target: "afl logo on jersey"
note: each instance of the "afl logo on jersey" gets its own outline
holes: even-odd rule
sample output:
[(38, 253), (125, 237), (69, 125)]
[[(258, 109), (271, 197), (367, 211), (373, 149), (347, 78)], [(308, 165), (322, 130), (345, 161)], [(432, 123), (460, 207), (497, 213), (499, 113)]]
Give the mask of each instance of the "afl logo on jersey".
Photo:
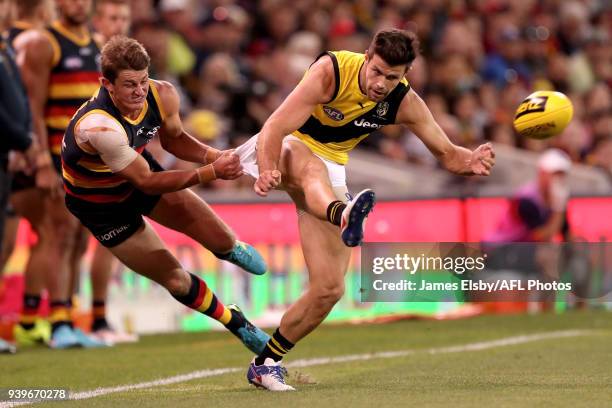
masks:
[(387, 113), (389, 109), (389, 103), (385, 101), (382, 101), (384, 102), (380, 102), (377, 106), (376, 111), (377, 116), (382, 117), (384, 117)]
[(342, 121), (344, 118), (344, 114), (340, 111), (330, 106), (323, 106), (323, 109), (326, 115), (331, 119), (335, 121)]
[(86, 57), (91, 55), (92, 54), (92, 50), (88, 47), (83, 47), (79, 49), (79, 54), (82, 56)]
[(79, 57), (73, 56), (75, 57), (67, 57), (64, 61), (64, 66), (65, 68), (73, 70), (82, 68), (84, 64), (82, 59)]

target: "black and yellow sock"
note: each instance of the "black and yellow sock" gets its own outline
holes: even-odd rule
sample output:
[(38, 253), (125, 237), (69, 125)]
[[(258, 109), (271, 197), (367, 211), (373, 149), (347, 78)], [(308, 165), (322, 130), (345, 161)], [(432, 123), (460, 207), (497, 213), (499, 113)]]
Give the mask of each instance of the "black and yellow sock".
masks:
[(53, 300), (50, 305), (51, 311), (49, 319), (52, 325), (52, 334), (60, 327), (64, 325), (72, 326), (72, 322), (70, 314), (70, 310), (71, 302), (68, 300)]
[(91, 330), (94, 331), (105, 329), (109, 327), (106, 317), (105, 300), (93, 300), (92, 305), (92, 321)]
[(256, 365), (260, 365), (264, 364), (266, 358), (270, 358), (277, 362), (281, 360), (285, 354), (293, 348), (294, 344), (281, 335), (278, 327), (268, 342), (260, 355), (256, 357), (255, 362)]
[(40, 295), (32, 295), (24, 293), (23, 298), (23, 305), (19, 323), (24, 329), (29, 330), (33, 328), (38, 314), (38, 310), (40, 305), (41, 299)]
[(343, 210), (346, 208), (346, 204), (341, 201), (337, 200), (330, 203), (327, 209), (327, 218), (329, 222), (340, 227), (342, 215)]

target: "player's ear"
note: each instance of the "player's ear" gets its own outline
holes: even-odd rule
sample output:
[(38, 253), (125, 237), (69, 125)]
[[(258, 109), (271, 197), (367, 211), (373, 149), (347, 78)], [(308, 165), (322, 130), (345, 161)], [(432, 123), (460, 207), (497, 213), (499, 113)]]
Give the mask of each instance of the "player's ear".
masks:
[(100, 80), (101, 85), (105, 88), (110, 92), (113, 88), (113, 84), (106, 78), (105, 77), (101, 77)]

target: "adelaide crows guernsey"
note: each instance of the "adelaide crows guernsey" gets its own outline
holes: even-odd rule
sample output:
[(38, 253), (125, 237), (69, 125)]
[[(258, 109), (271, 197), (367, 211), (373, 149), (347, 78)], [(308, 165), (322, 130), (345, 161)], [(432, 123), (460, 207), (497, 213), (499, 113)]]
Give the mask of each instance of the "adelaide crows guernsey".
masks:
[(4, 33), (5, 40), (11, 47), (15, 47), (13, 43), (16, 37), (23, 32), (33, 27), (32, 25), (26, 22), (22, 21), (14, 21), (8, 29)]
[(70, 122), (66, 131), (62, 147), (62, 174), (66, 193), (81, 200), (96, 203), (112, 203), (121, 202), (128, 198), (134, 191), (133, 185), (126, 180), (114, 174), (108, 166), (104, 163), (99, 154), (86, 145), (77, 143), (75, 136), (75, 129), (86, 116), (93, 114), (101, 114), (106, 115), (117, 121), (125, 131), (131, 148), (141, 154), (160, 128), (164, 119), (164, 112), (157, 89), (151, 80), (149, 90), (143, 109), (138, 117), (133, 120), (123, 116), (115, 105), (109, 93), (104, 87), (100, 87), (96, 95), (80, 108)]
[(94, 94), (100, 85), (99, 81), (100, 73), (100, 50), (89, 32), (82, 38), (75, 35), (58, 22), (54, 22), (47, 30), (50, 34), (51, 44), (54, 50), (53, 67), (50, 74), (47, 104), (45, 108), (45, 119), (49, 141), (49, 148), (52, 154), (59, 155), (63, 136), (70, 120), (80, 106)]
[(348, 160), (348, 152), (373, 131), (394, 123), (397, 112), (403, 98), (410, 89), (408, 82), (404, 77), (384, 100), (378, 103), (370, 100), (362, 91), (359, 85), (359, 73), (365, 61), (365, 55), (346, 51), (335, 51), (321, 54), (317, 59), (328, 54), (332, 59), (335, 76), (335, 90), (332, 100), (325, 104), (317, 105), (313, 113), (302, 127), (292, 134), (303, 141), (315, 154), (340, 164), (346, 164)]

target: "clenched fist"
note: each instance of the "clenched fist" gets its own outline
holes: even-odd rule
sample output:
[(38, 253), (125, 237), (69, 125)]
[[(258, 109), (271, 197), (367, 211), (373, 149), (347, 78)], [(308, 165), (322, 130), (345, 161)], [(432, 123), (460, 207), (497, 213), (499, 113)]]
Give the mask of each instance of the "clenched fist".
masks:
[(256, 182), (255, 181), (254, 189), (257, 194), (263, 197), (267, 196), (268, 192), (275, 188), (279, 186), (281, 182), (281, 172), (278, 170), (266, 170), (261, 172)]
[(234, 150), (225, 150), (212, 164), (217, 178), (228, 180), (232, 180), (237, 178), (242, 175), (242, 166), (240, 162), (239, 156), (235, 154)]
[(489, 176), (491, 168), (495, 165), (495, 154), (492, 146), (489, 142), (480, 146), (472, 152), (469, 165), (471, 171), (476, 175)]

